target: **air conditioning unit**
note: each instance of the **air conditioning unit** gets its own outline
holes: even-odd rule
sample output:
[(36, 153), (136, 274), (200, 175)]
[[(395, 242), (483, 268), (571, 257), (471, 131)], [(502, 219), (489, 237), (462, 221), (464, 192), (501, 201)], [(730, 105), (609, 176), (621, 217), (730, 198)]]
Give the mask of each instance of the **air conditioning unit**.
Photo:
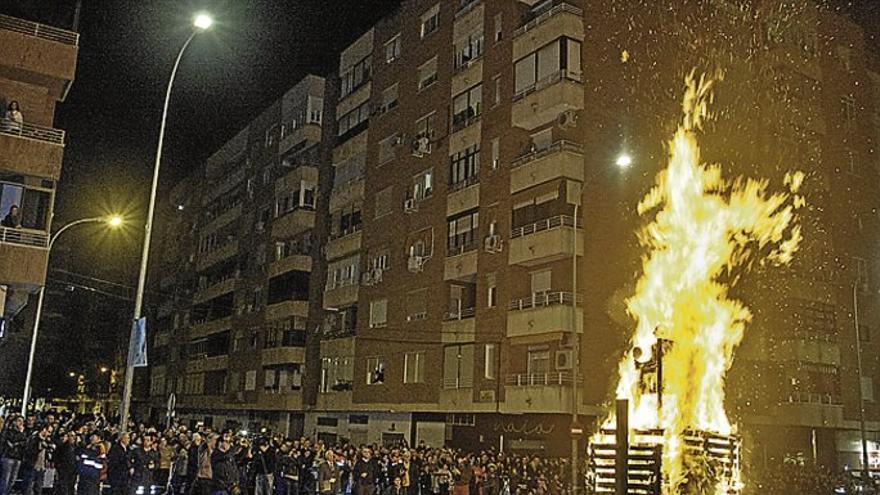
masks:
[(578, 119), (578, 115), (576, 111), (572, 110), (566, 110), (558, 115), (557, 119), (557, 123), (558, 127), (565, 129), (573, 127), (576, 125)]
[(500, 235), (495, 234), (486, 237), (484, 241), (484, 249), (486, 252), (493, 253), (502, 252), (502, 240)]
[(405, 213), (410, 213), (418, 211), (417, 205), (415, 199), (413, 198), (409, 198), (405, 200), (404, 209)]
[(430, 140), (427, 136), (423, 136), (417, 138), (413, 140), (412, 145), (412, 155), (418, 157), (422, 157), (427, 154), (430, 154), (431, 150), (431, 144)]
[(557, 351), (555, 355), (555, 368), (558, 370), (567, 370), (572, 369), (573, 361), (573, 350), (563, 350), (561, 351)]
[(421, 272), (423, 268), (424, 262), (425, 260), (423, 256), (416, 256), (414, 255), (409, 257), (408, 262), (408, 270), (414, 273)]

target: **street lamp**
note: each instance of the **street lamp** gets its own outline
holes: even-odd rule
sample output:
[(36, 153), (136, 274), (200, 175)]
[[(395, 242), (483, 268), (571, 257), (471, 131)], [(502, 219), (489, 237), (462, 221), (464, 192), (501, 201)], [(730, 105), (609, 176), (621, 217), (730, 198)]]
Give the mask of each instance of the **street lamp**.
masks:
[[(29, 397), (37, 340), (42, 310), (45, 294), (45, 281), (40, 289), (31, 340), (22, 405), (22, 415), (26, 414)], [(75, 226), (90, 223), (102, 223), (115, 228), (122, 225), (123, 219), (117, 215), (106, 217), (93, 217), (76, 220), (65, 225), (52, 235), (49, 241), (48, 245), (46, 261), (46, 272), (48, 272), (48, 267), (49, 259), (53, 245), (62, 233)]]
[(199, 13), (194, 17), (193, 24), (194, 29), (181, 48), (174, 63), (167, 86), (163, 109), (153, 173), (145, 230), (133, 319), (133, 323), (130, 333), (122, 400), (120, 406), (120, 427), (123, 432), (127, 431), (133, 381), (135, 329), (134, 325), (141, 317), (144, 293), (145, 289), (151, 237), (161, 160), (168, 111), (171, 93), (176, 74), (183, 55), (188, 46), (196, 35), (205, 31), (213, 25), (213, 18), (206, 13)]

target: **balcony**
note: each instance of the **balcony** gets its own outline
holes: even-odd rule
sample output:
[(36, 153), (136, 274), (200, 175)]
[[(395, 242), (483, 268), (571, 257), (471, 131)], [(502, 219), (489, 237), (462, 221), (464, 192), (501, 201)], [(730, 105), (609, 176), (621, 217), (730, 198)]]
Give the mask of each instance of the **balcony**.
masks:
[(273, 277), (295, 270), (305, 272), (311, 272), (312, 268), (312, 257), (304, 254), (293, 254), (269, 264), (267, 272), (269, 279)]
[(304, 318), (308, 318), (308, 309), (309, 305), (308, 301), (287, 300), (278, 303), (267, 305), (266, 308), (265, 317), (266, 321), (276, 320), (293, 316), (298, 316)]
[(327, 240), (326, 249), (326, 260), (332, 260), (337, 259), (356, 252), (361, 249), (362, 237), (362, 231), (358, 230), (354, 232), (334, 239)]
[(317, 184), (319, 176), (317, 167), (312, 165), (298, 165), (293, 168), (283, 176), (276, 180), (275, 185), (275, 192), (277, 196), (289, 191), (299, 189), (303, 181), (312, 184)]
[(305, 141), (316, 143), (321, 141), (321, 125), (314, 123), (308, 123), (295, 129), (281, 140), (279, 144), (279, 153), (282, 154), (294, 147)]
[(335, 212), (352, 203), (363, 200), (364, 196), (364, 186), (365, 182), (363, 176), (361, 176), (340, 185), (335, 185), (331, 193), (329, 208), (330, 213)]
[(511, 119), (513, 125), (524, 129), (531, 130), (556, 119), (562, 113), (569, 110), (584, 110), (584, 89), (579, 71), (560, 70), (526, 88), (515, 95), (512, 108)]
[(202, 271), (216, 263), (227, 259), (237, 254), (238, 252), (239, 244), (237, 240), (232, 240), (208, 253), (202, 254), (197, 264), (197, 270)]
[(475, 175), (466, 179), (450, 185), (447, 197), (447, 204), (446, 215), (450, 216), (479, 207), (480, 195), (479, 176)]
[(448, 252), (444, 267), (444, 280), (465, 279), (476, 273), (477, 269), (478, 249), (479, 243), (476, 241), (452, 248)]
[(293, 237), (300, 233), (314, 228), (315, 224), (315, 210), (308, 208), (298, 208), (275, 219), (272, 225), (272, 237), (277, 239)]
[(518, 60), (546, 45), (561, 36), (580, 41), (584, 39), (583, 11), (579, 8), (564, 2), (558, 2), (549, 8), (534, 12), (524, 19), (524, 23), (513, 33), (513, 60)]
[[(567, 413), (571, 411), (572, 383), (573, 378), (570, 372), (561, 371), (557, 372), (510, 374), (505, 377), (505, 399), (503, 407), (508, 411), (539, 413)], [(579, 378), (578, 383), (583, 383)]]
[(442, 343), (447, 344), (474, 343), (475, 339), (475, 308), (465, 308), (458, 311), (448, 312), (445, 316), (442, 326)]
[(58, 180), (60, 176), (64, 149), (64, 131), (28, 123), (16, 123), (5, 120), (0, 120), (0, 170), (11, 173)]
[(16, 286), (42, 286), (45, 279), (48, 254), (48, 234), (44, 232), (0, 227), (0, 271), (3, 275), (0, 284)]
[(79, 34), (74, 32), (16, 18), (0, 14), (0, 46), (4, 47), (4, 56), (0, 62), (0, 76), (47, 88), (51, 96), (57, 100), (64, 99), (74, 79), (78, 49)]
[(544, 149), (531, 151), (518, 157), (511, 163), (510, 192), (515, 193), (537, 185), (557, 179), (566, 178), (582, 183), (584, 179), (585, 167), (583, 147), (578, 143), (562, 140), (556, 142)]
[(189, 333), (189, 339), (195, 339), (200, 338), (232, 328), (232, 317), (230, 316), (216, 319), (216, 320), (194, 323)]
[(577, 245), (577, 256), (583, 256), (583, 233), (580, 220), (577, 231), (573, 228), (574, 218), (567, 215), (559, 215), (524, 226), (512, 230), (510, 244), (508, 262), (512, 265), (532, 266), (572, 257), (574, 249), (574, 236), (576, 231), (579, 238)]
[(226, 370), (229, 366), (229, 361), (228, 356), (223, 355), (221, 356), (206, 356), (195, 359), (188, 360), (186, 364), (186, 373), (192, 373)]
[[(525, 341), (538, 341), (545, 342), (551, 338), (561, 339), (563, 335), (571, 333), (573, 327), (577, 329), (578, 334), (583, 332), (583, 312), (581, 308), (581, 298), (577, 296), (577, 304), (576, 317), (572, 313), (572, 307), (576, 297), (570, 292), (539, 292), (525, 298), (512, 300), (509, 306), (507, 325), (507, 338), (520, 338)], [(573, 315), (576, 319), (576, 325), (572, 321)]]
[(234, 289), (237, 278), (236, 276), (231, 276), (226, 279), (200, 290), (196, 292), (193, 298), (193, 303), (197, 304), (214, 298), (232, 291)]
[(277, 348), (264, 349), (262, 352), (262, 366), (269, 366), (296, 363), (305, 363), (305, 351), (304, 347), (275, 347)]
[(779, 343), (775, 347), (769, 354), (769, 359), (773, 361), (797, 361), (835, 366), (841, 366), (841, 356), (840, 347), (837, 342), (820, 340), (810, 340), (803, 338), (801, 339), (789, 339)]
[(224, 211), (210, 220), (200, 232), (201, 235), (205, 235), (209, 233), (214, 232), (229, 224), (240, 217), (242, 213), (242, 205), (240, 203)]
[(323, 306), (325, 308), (339, 308), (356, 303), (358, 299), (359, 285), (358, 280), (354, 280), (354, 282), (347, 285), (339, 286), (332, 288), (327, 288), (324, 293)]
[(825, 394), (798, 392), (792, 392), (786, 402), (782, 402), (775, 407), (771, 414), (778, 421), (783, 421), (787, 425), (796, 425), (812, 427), (820, 426), (829, 427), (844, 427), (843, 405), (840, 398)]

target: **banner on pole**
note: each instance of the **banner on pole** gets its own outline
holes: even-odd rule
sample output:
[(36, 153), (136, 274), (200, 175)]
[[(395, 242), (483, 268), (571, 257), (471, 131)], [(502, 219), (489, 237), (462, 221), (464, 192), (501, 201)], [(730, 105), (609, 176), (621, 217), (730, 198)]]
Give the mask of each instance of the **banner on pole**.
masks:
[(145, 367), (148, 365), (147, 358), (146, 317), (142, 317), (133, 323), (133, 350), (132, 367)]

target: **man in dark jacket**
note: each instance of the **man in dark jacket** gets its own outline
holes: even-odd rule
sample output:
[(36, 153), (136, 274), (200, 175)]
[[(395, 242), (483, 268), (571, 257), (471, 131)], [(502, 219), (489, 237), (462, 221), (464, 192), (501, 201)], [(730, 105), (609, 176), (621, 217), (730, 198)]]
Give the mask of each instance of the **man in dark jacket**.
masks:
[(24, 450), (27, 438), (24, 432), (24, 420), (21, 416), (17, 416), (10, 420), (5, 429), (0, 437), (0, 449), (2, 449), (2, 463), (0, 463), (0, 495), (8, 495), (18, 475), (24, 453)]
[(211, 455), (211, 468), (213, 476), (213, 494), (235, 495), (239, 495), (241, 492), (239, 483), (240, 477), (235, 457), (231, 450), (231, 440), (228, 435), (223, 435), (219, 441), (217, 447)]
[(269, 444), (268, 440), (262, 439), (258, 443), (256, 451), (253, 455), (251, 462), (251, 467), (252, 471), (255, 475), (255, 495), (272, 495), (274, 491), (274, 478), (276, 454), (274, 448)]
[(42, 494), (43, 478), (47, 464), (47, 453), (50, 449), (50, 444), (49, 440), (52, 427), (46, 424), (35, 427), (26, 443), (21, 467), (22, 491), (23, 495), (32, 495), (35, 493), (38, 495)]
[(71, 431), (63, 435), (58, 441), (54, 457), (54, 463), (57, 473), (57, 480), (55, 486), (55, 495), (74, 495), (74, 486), (76, 482), (77, 470), (77, 437), (75, 432)]
[(131, 472), (130, 453), (129, 449), (130, 443), (130, 435), (127, 433), (123, 433), (117, 442), (112, 445), (109, 451), (107, 461), (108, 467), (107, 478), (110, 485), (110, 495), (127, 495), (129, 490), (129, 485)]
[(373, 495), (376, 491), (376, 484), (379, 474), (379, 467), (376, 461), (372, 457), (372, 451), (367, 447), (362, 448), (362, 454), (355, 464), (353, 471), (354, 483), (354, 491), (355, 495)]
[(148, 434), (143, 437), (141, 446), (133, 450), (131, 454), (131, 466), (130, 493), (134, 495), (151, 495), (154, 490), (156, 469), (158, 468), (158, 453), (155, 447), (155, 439), (152, 435)]

